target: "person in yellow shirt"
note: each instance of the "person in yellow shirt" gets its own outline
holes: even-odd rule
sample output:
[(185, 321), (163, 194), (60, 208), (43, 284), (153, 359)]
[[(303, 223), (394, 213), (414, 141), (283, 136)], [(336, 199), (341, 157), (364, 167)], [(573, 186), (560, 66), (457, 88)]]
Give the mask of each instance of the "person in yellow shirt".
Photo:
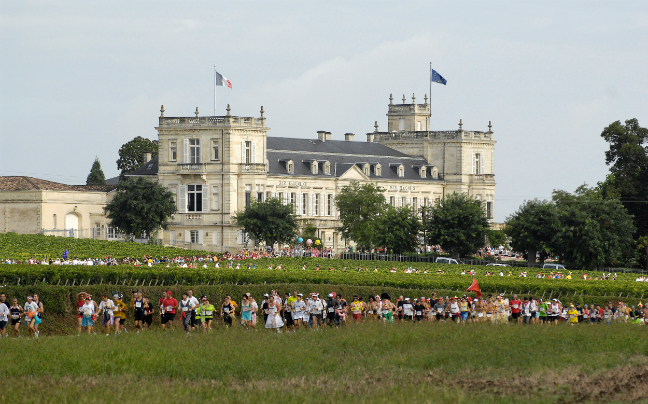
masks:
[(127, 330), (125, 326), (126, 314), (129, 309), (127, 305), (123, 302), (118, 294), (114, 294), (114, 299), (113, 300), (116, 308), (114, 310), (113, 308), (115, 327), (115, 335), (118, 335), (120, 331), (120, 328), (123, 328), (125, 333)]
[(574, 326), (573, 325), (578, 323), (578, 312), (575, 308), (573, 304), (570, 304), (570, 307), (567, 314), (568, 314), (570, 323), (570, 325)]

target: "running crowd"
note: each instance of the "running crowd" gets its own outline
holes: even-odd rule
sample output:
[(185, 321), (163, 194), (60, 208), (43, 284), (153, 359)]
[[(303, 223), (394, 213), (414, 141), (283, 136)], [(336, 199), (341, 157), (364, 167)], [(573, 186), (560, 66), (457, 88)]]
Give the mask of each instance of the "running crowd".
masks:
[[(128, 331), (126, 319), (133, 318), (132, 330), (139, 333), (152, 327), (154, 314), (159, 313), (162, 330), (171, 330), (175, 324), (189, 334), (193, 331), (210, 332), (216, 321), (226, 327), (238, 324), (247, 329), (268, 328), (278, 332), (311, 328), (344, 326), (348, 323), (372, 320), (389, 323), (430, 321), (443, 322), (479, 322), (537, 324), (551, 325), (564, 322), (573, 325), (581, 323), (606, 324), (621, 322), (644, 325), (648, 316), (648, 309), (640, 302), (637, 307), (611, 301), (606, 305), (564, 304), (557, 299), (544, 300), (514, 295), (509, 299), (503, 294), (484, 298), (458, 297), (424, 297), (412, 299), (400, 296), (393, 303), (390, 294), (370, 296), (367, 301), (355, 294), (349, 303), (341, 294), (331, 292), (326, 299), (317, 293), (310, 293), (307, 297), (295, 290), (282, 296), (276, 291), (264, 295), (259, 304), (250, 293), (243, 294), (239, 304), (230, 296), (226, 296), (223, 302), (215, 305), (207, 296), (195, 297), (192, 290), (188, 290), (177, 300), (171, 291), (163, 292), (163, 296), (156, 301), (144, 296), (141, 291), (133, 291), (129, 304), (124, 302), (123, 295), (117, 293), (112, 296), (102, 295), (97, 302), (90, 293), (81, 292), (76, 296), (78, 335), (85, 331), (89, 334), (104, 333), (109, 336), (112, 328), (115, 335)], [(0, 294), (0, 334), (5, 337), (10, 335), (7, 329), (10, 323), (14, 336), (21, 337), (21, 324), (27, 327), (30, 336), (37, 338), (45, 311), (44, 306), (38, 295), (29, 296), (22, 307), (15, 297), (10, 304), (4, 294)]]

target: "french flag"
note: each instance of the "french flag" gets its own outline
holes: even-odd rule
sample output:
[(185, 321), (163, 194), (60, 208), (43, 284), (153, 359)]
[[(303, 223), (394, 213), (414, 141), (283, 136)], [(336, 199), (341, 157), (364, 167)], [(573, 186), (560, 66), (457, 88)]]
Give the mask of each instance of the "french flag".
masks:
[(218, 86), (226, 86), (232, 89), (232, 85), (231, 82), (222, 75), (220, 73), (216, 72), (216, 76), (215, 85)]

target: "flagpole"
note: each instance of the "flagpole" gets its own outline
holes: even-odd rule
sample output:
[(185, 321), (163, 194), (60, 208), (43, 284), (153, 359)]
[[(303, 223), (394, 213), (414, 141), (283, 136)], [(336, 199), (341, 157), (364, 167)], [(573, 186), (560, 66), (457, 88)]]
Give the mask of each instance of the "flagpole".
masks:
[(216, 87), (217, 89), (216, 82), (216, 65), (214, 65), (214, 116), (216, 116), (217, 115), (216, 110)]
[(430, 64), (430, 71), (428, 79), (429, 79), (429, 84), (430, 88), (429, 93), (429, 106), (428, 104), (429, 109), (428, 126), (428, 130), (430, 130), (431, 122), (431, 97), (431, 87), (432, 89), (431, 82), (431, 76), (432, 72), (431, 61)]

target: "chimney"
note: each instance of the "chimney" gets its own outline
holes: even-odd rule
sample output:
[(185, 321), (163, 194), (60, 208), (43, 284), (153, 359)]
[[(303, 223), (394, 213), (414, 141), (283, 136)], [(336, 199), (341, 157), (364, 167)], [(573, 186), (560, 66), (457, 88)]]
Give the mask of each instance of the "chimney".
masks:
[(326, 131), (319, 131), (317, 132), (318, 136), (318, 140), (325, 142), (326, 140)]
[(326, 132), (325, 137), (326, 135), (326, 140), (331, 140), (331, 132)]
[(374, 134), (372, 133), (367, 133), (367, 142), (373, 142), (374, 140)]
[(343, 136), (345, 136), (345, 141), (354, 141), (354, 134), (352, 133), (347, 133)]
[(149, 162), (150, 161), (152, 157), (152, 153), (148, 152), (144, 153), (143, 154), (144, 164)]

